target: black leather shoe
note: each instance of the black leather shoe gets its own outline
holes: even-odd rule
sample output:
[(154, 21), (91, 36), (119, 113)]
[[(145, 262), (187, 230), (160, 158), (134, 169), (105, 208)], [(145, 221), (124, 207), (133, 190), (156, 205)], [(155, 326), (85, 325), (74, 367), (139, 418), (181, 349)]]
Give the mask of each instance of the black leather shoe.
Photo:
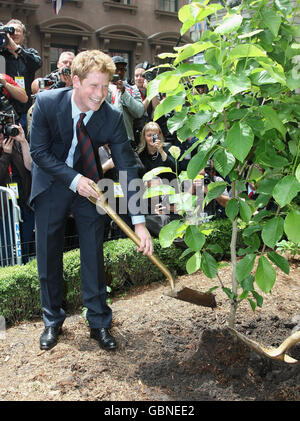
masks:
[(45, 350), (49, 350), (55, 346), (56, 346), (58, 337), (62, 330), (61, 326), (56, 326), (58, 327), (53, 326), (55, 327), (45, 327), (45, 328), (40, 338), (40, 349)]
[(109, 332), (108, 328), (91, 328), (90, 335), (91, 339), (96, 339), (98, 342), (100, 347), (106, 350), (112, 350), (116, 348), (117, 346), (116, 342), (114, 338)]

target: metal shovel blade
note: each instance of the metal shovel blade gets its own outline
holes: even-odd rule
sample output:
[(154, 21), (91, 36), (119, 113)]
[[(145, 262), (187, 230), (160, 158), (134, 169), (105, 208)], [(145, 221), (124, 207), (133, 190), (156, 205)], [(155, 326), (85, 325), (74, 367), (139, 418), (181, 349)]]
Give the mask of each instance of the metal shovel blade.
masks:
[(215, 297), (213, 294), (209, 293), (203, 293), (192, 289), (187, 287), (185, 287), (178, 291), (171, 290), (169, 293), (165, 294), (169, 296), (171, 296), (170, 297), (198, 305), (207, 307), (214, 308), (217, 306), (216, 302)]
[[(158, 268), (166, 277), (170, 284), (171, 290), (167, 295), (173, 298), (192, 303), (197, 305), (209, 307), (216, 307), (215, 296), (212, 294), (204, 293), (188, 288), (184, 288), (180, 291), (175, 291), (175, 282), (173, 277), (171, 273), (168, 268), (164, 265), (158, 257), (154, 255), (146, 255)], [(140, 244), (140, 239), (135, 233), (109, 205), (106, 200), (101, 190), (96, 183), (92, 183), (91, 185), (95, 191), (99, 194), (99, 199), (94, 199), (93, 197), (89, 197), (89, 200), (97, 206), (100, 206), (110, 217), (122, 230), (139, 248)]]

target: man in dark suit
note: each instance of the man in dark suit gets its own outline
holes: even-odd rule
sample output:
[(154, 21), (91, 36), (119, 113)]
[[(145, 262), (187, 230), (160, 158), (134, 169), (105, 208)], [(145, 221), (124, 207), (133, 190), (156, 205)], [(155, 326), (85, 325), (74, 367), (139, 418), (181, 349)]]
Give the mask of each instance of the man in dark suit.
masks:
[[(90, 335), (99, 342), (100, 347), (107, 350), (116, 348), (116, 341), (109, 331), (112, 319), (112, 312), (106, 301), (106, 286), (104, 272), (103, 247), (104, 216), (97, 212), (97, 208), (86, 198), (91, 197), (97, 199), (98, 195), (92, 187), (90, 178), (85, 175), (83, 160), (78, 143), (78, 122), (80, 114), (85, 113), (83, 121), (97, 158), (97, 150), (101, 145), (108, 144), (115, 164), (118, 170), (127, 172), (127, 187), (131, 180), (138, 178), (136, 160), (126, 134), (122, 114), (105, 101), (108, 91), (109, 82), (115, 71), (115, 66), (111, 58), (98, 50), (80, 52), (73, 61), (72, 70), (73, 89), (65, 88), (41, 92), (37, 96), (33, 115), (31, 132), (32, 180), (31, 202), (35, 210), (36, 222), (36, 238), (38, 269), (41, 287), (41, 300), (45, 328), (40, 339), (40, 349), (50, 349), (55, 346), (66, 314), (62, 308), (62, 286), (64, 225), (70, 210), (74, 217), (79, 237), (81, 262), (82, 293), (83, 303), (87, 309), (87, 317), (91, 330)], [(152, 254), (153, 248), (151, 237), (145, 226), (144, 215), (131, 215), (135, 230), (141, 241), (140, 251), (144, 254)], [(135, 193), (127, 189), (128, 202)], [(101, 165), (97, 169), (101, 173)]]

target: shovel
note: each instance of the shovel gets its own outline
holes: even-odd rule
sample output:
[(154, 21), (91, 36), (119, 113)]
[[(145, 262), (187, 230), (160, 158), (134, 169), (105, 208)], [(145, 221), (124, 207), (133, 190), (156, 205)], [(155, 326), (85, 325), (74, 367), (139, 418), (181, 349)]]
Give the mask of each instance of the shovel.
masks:
[[(161, 261), (158, 257), (152, 254), (147, 256), (158, 268), (166, 277), (170, 284), (171, 290), (165, 295), (184, 301), (198, 305), (208, 307), (215, 308), (216, 306), (215, 296), (210, 293), (204, 293), (185, 287), (179, 291), (175, 291), (175, 284), (173, 276), (169, 270)], [(95, 191), (99, 194), (99, 200), (89, 196), (89, 200), (97, 206), (100, 206), (131, 240), (139, 247), (140, 245), (140, 239), (135, 233), (110, 206), (107, 202), (102, 192), (96, 183), (92, 182), (91, 185)]]
[(289, 336), (286, 340), (283, 341), (281, 345), (276, 348), (272, 347), (267, 347), (247, 337), (241, 333), (234, 329), (230, 327), (227, 328), (242, 341), (255, 351), (257, 353), (269, 358), (277, 360), (283, 361), (290, 364), (296, 364), (300, 362), (287, 354), (287, 351), (292, 347), (300, 342), (300, 331), (298, 331)]

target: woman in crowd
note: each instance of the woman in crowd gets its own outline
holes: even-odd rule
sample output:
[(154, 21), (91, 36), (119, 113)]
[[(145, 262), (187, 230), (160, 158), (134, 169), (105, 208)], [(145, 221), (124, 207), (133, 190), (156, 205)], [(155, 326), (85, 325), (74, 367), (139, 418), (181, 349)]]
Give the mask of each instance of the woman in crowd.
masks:
[[(139, 147), (137, 152), (141, 161), (143, 165), (143, 174), (159, 166), (170, 167), (174, 172), (176, 168), (175, 160), (168, 151), (170, 146), (164, 142), (164, 138), (160, 126), (155, 122), (152, 121), (147, 123), (144, 127), (142, 131)], [(167, 179), (171, 180), (175, 177), (170, 173), (165, 173), (164, 175)]]

